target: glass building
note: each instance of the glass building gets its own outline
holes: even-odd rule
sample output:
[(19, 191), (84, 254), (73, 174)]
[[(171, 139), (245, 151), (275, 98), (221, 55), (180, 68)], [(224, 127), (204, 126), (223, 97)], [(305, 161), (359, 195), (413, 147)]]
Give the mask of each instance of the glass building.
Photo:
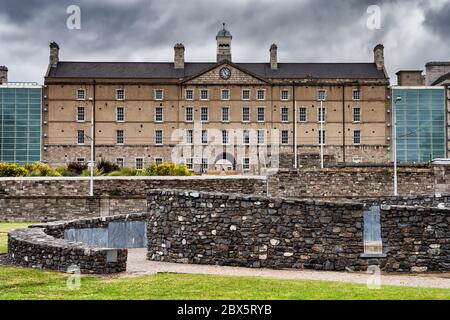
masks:
[(42, 87), (34, 83), (5, 83), (0, 85), (0, 162), (5, 162), (21, 164), (40, 161), (41, 157), (41, 101)]
[(393, 108), (395, 108), (396, 122), (396, 135), (397, 157), (398, 162), (428, 162), (438, 158), (446, 158), (446, 95), (444, 87), (393, 87), (392, 98)]

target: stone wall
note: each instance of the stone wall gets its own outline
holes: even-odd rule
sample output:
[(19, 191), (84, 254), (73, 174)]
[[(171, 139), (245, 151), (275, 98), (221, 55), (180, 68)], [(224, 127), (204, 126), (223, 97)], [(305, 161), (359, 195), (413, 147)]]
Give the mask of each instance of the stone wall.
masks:
[(104, 274), (122, 272), (126, 270), (127, 257), (128, 251), (126, 248), (100, 248), (77, 242), (72, 242), (64, 239), (64, 231), (71, 229), (102, 228), (107, 228), (111, 222), (126, 221), (145, 221), (148, 219), (146, 214), (137, 214), (133, 215), (126, 215), (88, 219), (82, 219), (75, 221), (38, 225), (34, 225), (27, 229), (14, 230), (8, 234), (8, 260), (10, 264), (34, 268), (54, 270), (66, 272), (74, 267), (78, 267), (81, 273), (87, 273)]
[[(393, 177), (393, 168), (381, 166), (355, 166), (351, 167), (337, 167), (321, 169), (309, 168), (305, 168), (297, 170), (291, 170), (281, 169), (277, 174), (269, 176), (268, 181), (269, 186), (268, 191), (271, 196), (302, 198), (317, 197), (385, 197), (392, 196), (394, 192)], [(425, 166), (423, 167), (400, 167), (398, 170), (398, 191), (400, 195), (408, 196), (411, 195), (434, 195), (436, 191), (435, 170), (431, 167)], [(446, 179), (450, 179), (450, 175), (445, 175)]]
[(441, 209), (421, 207), (383, 207), (381, 223), (382, 237), (384, 248), (383, 255), (364, 254), (363, 232), (364, 228), (363, 215), (364, 205), (360, 203), (332, 203), (303, 200), (190, 192), (157, 190), (149, 192), (148, 259), (157, 261), (252, 267), (287, 268), (302, 268), (322, 270), (367, 270), (368, 265), (376, 265), (387, 271), (449, 271), (450, 244), (450, 209)]

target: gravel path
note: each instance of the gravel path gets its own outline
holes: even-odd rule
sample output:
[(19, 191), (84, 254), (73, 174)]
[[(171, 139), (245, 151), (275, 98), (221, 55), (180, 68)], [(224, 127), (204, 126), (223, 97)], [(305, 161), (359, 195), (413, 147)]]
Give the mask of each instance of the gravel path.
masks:
[[(261, 269), (255, 269), (235, 267), (197, 265), (156, 262), (146, 260), (146, 249), (129, 249), (127, 271), (119, 276), (124, 277), (148, 275), (159, 273), (203, 274), (210, 275), (239, 276), (245, 276), (284, 279), (293, 279), (314, 280), (344, 282), (367, 284), (370, 275), (363, 273), (341, 272), (316, 271), (308, 270), (283, 270)], [(381, 285), (409, 286), (414, 287), (445, 288), (450, 289), (450, 274), (395, 274), (381, 274)]]

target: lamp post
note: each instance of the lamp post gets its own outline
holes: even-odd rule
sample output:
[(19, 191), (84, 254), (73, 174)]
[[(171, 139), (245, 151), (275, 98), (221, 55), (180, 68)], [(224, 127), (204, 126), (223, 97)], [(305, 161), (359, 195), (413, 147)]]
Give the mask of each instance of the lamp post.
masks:
[(92, 106), (91, 111), (91, 138), (90, 136), (91, 144), (91, 161), (89, 162), (90, 174), (90, 185), (89, 194), (92, 198), (94, 195), (94, 169), (95, 165), (94, 152), (94, 107), (93, 98), (89, 98), (88, 100), (90, 101)]
[(402, 97), (397, 97), (394, 103), (392, 112), (393, 122), (392, 120), (393, 126), (392, 132), (393, 150), (394, 171), (394, 196), (398, 197), (398, 183), (397, 164), (397, 143), (396, 124), (396, 120), (397, 122), (396, 115), (396, 106), (398, 102), (402, 101)]
[(323, 99), (321, 99), (320, 110), (320, 114), (319, 112), (320, 118), (320, 147), (321, 165), (321, 169), (324, 169), (324, 137), (325, 137), (323, 129), (323, 125), (325, 118), (324, 118)]

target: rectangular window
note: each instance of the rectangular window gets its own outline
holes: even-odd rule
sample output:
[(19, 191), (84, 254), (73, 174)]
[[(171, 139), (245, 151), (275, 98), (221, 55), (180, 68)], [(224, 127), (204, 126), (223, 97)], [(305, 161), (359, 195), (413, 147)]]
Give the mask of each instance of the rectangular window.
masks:
[(264, 129), (260, 129), (259, 131), (258, 129), (257, 142), (259, 144), (264, 144), (265, 142), (265, 131)]
[(200, 99), (203, 100), (208, 100), (209, 98), (208, 90), (201, 90), (200, 93)]
[(84, 122), (85, 120), (85, 108), (83, 107), (77, 107), (77, 121), (80, 122)]
[(361, 108), (359, 107), (354, 107), (353, 110), (353, 122), (359, 123), (360, 121), (361, 123)]
[(85, 137), (84, 130), (77, 130), (77, 144), (84, 144), (85, 142)]
[(79, 100), (85, 100), (85, 89), (77, 89), (76, 99)]
[(201, 107), (201, 121), (204, 122), (208, 122), (209, 120), (209, 116), (208, 107)]
[(260, 106), (257, 110), (257, 121), (260, 122), (264, 122), (265, 120), (265, 108), (261, 107)]
[(224, 100), (230, 100), (230, 91), (227, 89), (223, 89), (221, 92), (221, 99)]
[(358, 90), (353, 90), (353, 100), (356, 100), (357, 101), (361, 99), (361, 92), (358, 88)]
[(85, 162), (85, 158), (76, 158), (76, 162), (82, 164), (86, 163)]
[(321, 131), (321, 130), (318, 131), (319, 135), (319, 145), (325, 145), (326, 143), (326, 134), (325, 130)]
[(289, 142), (289, 131), (287, 130), (282, 130), (281, 133), (281, 143), (284, 144), (288, 144)]
[(116, 92), (116, 100), (125, 100), (125, 93), (124, 89), (117, 89)]
[(116, 110), (116, 121), (119, 122), (124, 122), (125, 118), (124, 120), (124, 107), (117, 107)]
[(247, 101), (251, 99), (251, 95), (250, 90), (246, 89), (242, 90), (242, 100)]
[(360, 145), (361, 143), (361, 131), (359, 130), (355, 130), (354, 133), (353, 137), (353, 141), (355, 145)]
[(227, 107), (223, 107), (222, 110), (222, 122), (228, 122), (230, 121), (229, 116), (229, 108)]
[(155, 122), (163, 122), (163, 108), (161, 107), (155, 107)]
[(244, 131), (243, 129), (243, 144), (248, 145), (250, 144), (250, 135), (249, 130), (245, 129)]
[(260, 100), (265, 100), (265, 91), (264, 89), (260, 89), (258, 90), (257, 91), (257, 99)]
[(144, 158), (136, 158), (135, 161), (135, 168), (139, 170), (145, 169), (144, 168)]
[(318, 90), (318, 101), (325, 101), (327, 97), (326, 92), (325, 90)]
[(124, 166), (124, 158), (116, 158), (116, 164), (119, 168), (123, 168)]
[(122, 130), (116, 130), (116, 144), (124, 144), (124, 131)]
[(207, 171), (209, 166), (208, 163), (208, 159), (206, 158), (202, 158), (202, 171), (206, 172)]
[(202, 130), (202, 144), (208, 144), (208, 130)]
[(186, 132), (186, 143), (188, 144), (192, 144), (193, 142), (193, 130), (191, 129), (187, 129)]
[(193, 158), (187, 158), (186, 161), (186, 166), (188, 170), (193, 170)]
[(306, 107), (303, 107), (299, 108), (299, 122), (307, 122), (307, 109)]
[(248, 107), (243, 107), (242, 116), (242, 121), (245, 122), (250, 122), (250, 108)]
[(156, 89), (154, 92), (154, 99), (160, 101), (164, 99), (164, 91), (161, 89)]
[(281, 100), (284, 101), (290, 100), (289, 99), (289, 91), (287, 90), (282, 90), (280, 96), (281, 96)]
[(281, 107), (281, 122), (284, 122), (285, 123), (289, 121), (289, 109), (287, 107), (283, 107), (282, 109)]
[(155, 130), (155, 144), (160, 145), (164, 144), (163, 143), (163, 131), (161, 130)]
[(243, 170), (247, 170), (246, 171), (250, 170), (250, 158), (243, 158)]
[(325, 107), (321, 108), (319, 108), (321, 107), (317, 108), (318, 121), (319, 123), (323, 123), (326, 122), (326, 109)]
[(229, 143), (229, 132), (226, 130), (222, 130), (222, 144), (224, 144), (224, 145)]
[(185, 114), (185, 121), (188, 122), (192, 122), (194, 119), (194, 114), (193, 107), (186, 107)]
[(163, 158), (155, 158), (155, 163), (156, 165), (160, 165), (163, 164)]
[(188, 100), (193, 100), (194, 98), (194, 94), (192, 89), (186, 89), (185, 92), (185, 99)]

